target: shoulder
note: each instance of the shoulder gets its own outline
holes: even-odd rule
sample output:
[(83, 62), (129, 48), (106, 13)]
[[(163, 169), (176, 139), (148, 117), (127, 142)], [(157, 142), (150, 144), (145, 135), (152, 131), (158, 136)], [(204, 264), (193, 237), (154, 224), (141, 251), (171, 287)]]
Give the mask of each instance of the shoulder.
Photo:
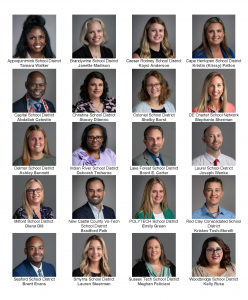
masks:
[(26, 101), (26, 97), (25, 94), (22, 98), (13, 103), (13, 112), (27, 112), (26, 105), (25, 107)]
[(227, 112), (235, 112), (235, 107), (232, 103), (228, 102), (227, 105)]
[(235, 58), (235, 56), (232, 50), (228, 47), (229, 52), (232, 58)]
[(141, 49), (139, 47), (134, 53), (138, 54), (140, 57), (141, 51)]
[(171, 209), (169, 208), (167, 208), (167, 214), (165, 209), (164, 211), (163, 209), (163, 214), (169, 219), (175, 219), (174, 215)]
[(199, 209), (195, 211), (192, 213), (192, 219), (201, 219), (202, 218), (201, 209)]
[[(54, 273), (53, 276), (56, 276), (56, 272), (54, 266), (52, 264), (44, 262), (45, 261), (42, 261), (42, 265), (43, 271), (45, 269), (49, 269), (50, 272)], [(44, 277), (47, 277), (51, 275), (51, 274), (48, 275)]]
[(51, 112), (55, 112), (55, 110), (54, 106), (52, 102), (48, 100), (45, 100), (50, 111)]
[(161, 153), (161, 155), (164, 165), (173, 165), (173, 163), (170, 157)]
[(49, 162), (49, 164), (54, 165), (56, 165), (56, 157), (51, 155), (45, 154), (44, 153), (43, 159), (47, 161), (45, 162)]
[(136, 213), (135, 218), (136, 219), (144, 219), (144, 212), (142, 211), (140, 211)]
[(201, 155), (197, 157), (192, 160), (192, 164), (193, 166), (204, 165), (204, 160), (203, 162), (204, 155)]
[(175, 108), (173, 104), (171, 102), (167, 101), (164, 103), (164, 106), (166, 110), (166, 112), (175, 112)]
[(42, 210), (50, 211), (51, 213), (52, 209), (49, 207), (48, 207), (41, 205)]
[(149, 277), (149, 275), (145, 265), (145, 262), (141, 261), (143, 262), (140, 262), (136, 263), (132, 269), (132, 277)]
[(224, 218), (229, 219), (236, 219), (236, 217), (234, 213), (225, 209), (221, 207), (221, 209), (223, 213), (226, 217)]
[(151, 108), (150, 107), (147, 103), (147, 102), (144, 101), (137, 104), (137, 105), (133, 107), (132, 112), (151, 112)]
[[(25, 260), (13, 269), (13, 276), (23, 276), (23, 270), (26, 269), (25, 262)], [(18, 272), (22, 272), (21, 274)]]
[(115, 157), (116, 155), (115, 154), (111, 149), (107, 148), (103, 151), (105, 152), (101, 152), (109, 156)]
[(192, 110), (192, 112), (199, 112), (197, 107), (194, 107)]
[(235, 276), (236, 274), (236, 265), (233, 263), (229, 263), (232, 265), (228, 266), (227, 265), (227, 270), (234, 275), (231, 276)]
[(223, 154), (221, 153), (222, 158), (226, 159), (225, 160), (225, 165), (235, 166), (236, 165), (236, 161), (231, 157)]
[(22, 157), (20, 157), (16, 159), (13, 163), (14, 166), (22, 166), (23, 165), (22, 162)]
[(110, 211), (114, 213), (114, 211), (111, 207), (104, 205), (103, 204), (104, 208), (104, 209), (108, 210), (110, 213)]
[(199, 47), (197, 48), (193, 51), (192, 58), (206, 58), (206, 55), (203, 48), (199, 48)]
[(85, 275), (81, 272), (80, 268), (76, 268), (78, 269), (73, 270), (73, 272), (72, 276), (75, 277), (82, 277)]
[(84, 46), (83, 46), (77, 50), (74, 52), (73, 51), (72, 57), (75, 58), (83, 58), (87, 57), (85, 55), (85, 51), (86, 47)]
[(74, 151), (72, 155), (75, 156), (79, 157), (83, 156), (87, 156), (88, 157), (87, 153), (81, 148), (78, 148), (78, 149)]
[(22, 208), (18, 208), (15, 213), (13, 217), (15, 219), (27, 219), (27, 214), (24, 208), (20, 207)]
[[(111, 49), (108, 48), (104, 46), (101, 46), (101, 48), (103, 51), (101, 52), (105, 52), (104, 55), (105, 54), (103, 58), (113, 58), (113, 54), (111, 50)], [(102, 54), (103, 57), (103, 53)]]
[(204, 267), (203, 267), (199, 265), (197, 266), (192, 269), (192, 277), (205, 277), (207, 276), (207, 272), (205, 271)]
[(132, 160), (132, 164), (133, 166), (138, 165), (139, 165), (145, 161), (144, 156), (144, 152), (142, 153), (138, 156), (133, 159)]
[(115, 113), (116, 111), (116, 99), (112, 97), (113, 98), (107, 98), (103, 100), (102, 101), (104, 105), (104, 112), (110, 112)]

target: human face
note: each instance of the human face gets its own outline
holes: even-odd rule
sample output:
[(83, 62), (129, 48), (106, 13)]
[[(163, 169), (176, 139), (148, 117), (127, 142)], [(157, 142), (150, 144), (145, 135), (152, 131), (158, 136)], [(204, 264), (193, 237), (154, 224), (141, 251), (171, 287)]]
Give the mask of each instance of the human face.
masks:
[(96, 98), (100, 98), (103, 93), (104, 84), (102, 80), (101, 79), (93, 78), (89, 81), (88, 87), (88, 91), (89, 97), (90, 100)]
[(31, 77), (27, 79), (27, 83), (26, 81), (25, 86), (27, 90), (28, 95), (34, 100), (38, 102), (40, 101), (40, 99), (45, 93), (47, 85), (46, 83), (46, 79), (43, 74), (39, 72), (35, 72)]
[(103, 40), (103, 31), (102, 27), (100, 23), (96, 21), (96, 22), (89, 23), (87, 26), (88, 28), (86, 36), (86, 40), (88, 41), (90, 45), (95, 46), (100, 46)]
[(159, 153), (162, 148), (164, 142), (164, 138), (162, 136), (161, 132), (157, 129), (153, 129), (147, 132), (146, 140), (143, 140), (144, 143), (149, 151), (158, 157), (159, 155)]
[(206, 37), (208, 41), (208, 43), (210, 47), (213, 46), (220, 45), (220, 44), (223, 40), (224, 36), (224, 32), (223, 27), (220, 23), (211, 23), (207, 28), (206, 33)]
[(92, 240), (89, 245), (89, 247), (87, 253), (88, 257), (91, 262), (99, 262), (103, 255), (103, 249), (101, 243), (97, 240)]
[(27, 47), (30, 55), (31, 54), (36, 54), (41, 53), (44, 48), (46, 44), (46, 39), (44, 31), (41, 28), (37, 27), (35, 28), (33, 28), (27, 36)]
[(164, 191), (162, 185), (159, 183), (157, 183), (153, 185), (152, 190), (152, 199), (154, 204), (158, 204), (162, 202), (164, 197)]
[(44, 249), (44, 245), (43, 240), (38, 237), (32, 237), (26, 246), (26, 249), (25, 247), (24, 252), (27, 256), (28, 261), (32, 264), (39, 268), (42, 260), (43, 260), (45, 251)]
[(161, 255), (161, 248), (159, 243), (156, 239), (152, 239), (148, 241), (147, 246), (147, 253), (148, 261), (150, 262), (154, 262), (159, 260)]
[[(94, 128), (89, 131), (87, 135), (87, 146), (88, 150), (92, 151), (96, 151), (99, 150), (102, 145), (103, 141), (103, 134), (101, 129), (99, 128)], [(94, 137), (93, 138), (91, 141), (90, 137)], [(95, 138), (99, 137), (99, 139), (98, 140)]]
[(31, 154), (35, 154), (42, 153), (44, 149), (45, 143), (45, 139), (43, 133), (40, 131), (36, 130), (31, 132), (28, 139), (28, 143)]
[(30, 185), (28, 190), (31, 190), (42, 189), (42, 190), (39, 194), (37, 191), (30, 193), (27, 191), (27, 198), (30, 205), (40, 204), (43, 198), (43, 190), (42, 188), (38, 182), (32, 182), (34, 183), (30, 183), (32, 184)]
[(223, 250), (222, 249), (217, 242), (212, 242), (214, 241), (210, 242), (209, 243), (206, 252), (206, 257), (210, 265), (219, 265), (223, 257), (223, 251), (219, 254), (218, 255), (216, 251), (213, 253), (211, 253), (207, 250), (209, 249), (213, 249), (215, 250), (219, 249)]
[(204, 137), (202, 138), (204, 143), (206, 143), (206, 146), (207, 150), (212, 151), (219, 151), (221, 147), (223, 142), (223, 138), (221, 130), (216, 126), (211, 126), (206, 132)]
[(222, 77), (217, 76), (213, 78), (210, 81), (208, 89), (208, 93), (212, 101), (213, 100), (219, 100), (222, 95), (224, 91), (223, 82), (221, 78)]
[(151, 76), (147, 78), (146, 84), (146, 88), (148, 95), (149, 93), (150, 99), (157, 98), (159, 97), (161, 93), (161, 89), (162, 89), (160, 81), (155, 77), (153, 76)]
[(155, 23), (153, 23), (148, 30), (148, 35), (149, 41), (150, 43), (154, 43), (156, 44), (161, 43), (164, 37), (164, 28), (161, 24)]
[(91, 204), (95, 206), (99, 205), (102, 201), (105, 195), (106, 191), (105, 191), (101, 181), (97, 180), (95, 181), (93, 181), (89, 182), (87, 186), (87, 190), (85, 192), (87, 198), (90, 203)]
[(205, 190), (203, 190), (204, 195), (206, 198), (206, 204), (209, 205), (215, 205), (219, 204), (220, 201), (224, 193), (224, 192), (221, 187), (221, 184), (218, 182), (209, 182), (207, 185)]

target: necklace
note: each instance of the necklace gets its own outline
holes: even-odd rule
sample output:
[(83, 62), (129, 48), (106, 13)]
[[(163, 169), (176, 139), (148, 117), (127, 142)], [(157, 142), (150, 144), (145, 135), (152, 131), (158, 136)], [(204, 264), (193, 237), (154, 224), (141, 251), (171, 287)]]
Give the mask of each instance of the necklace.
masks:
[(101, 101), (100, 103), (97, 107), (92, 104), (92, 106), (96, 109), (97, 109), (102, 105)]

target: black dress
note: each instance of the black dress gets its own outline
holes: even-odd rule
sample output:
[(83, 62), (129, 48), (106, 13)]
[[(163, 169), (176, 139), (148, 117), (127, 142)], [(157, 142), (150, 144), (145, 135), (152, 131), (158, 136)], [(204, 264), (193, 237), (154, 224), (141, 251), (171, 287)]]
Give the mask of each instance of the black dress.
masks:
[[(82, 47), (75, 51), (72, 55), (73, 58), (93, 58), (89, 49), (88, 46), (82, 46)], [(113, 58), (113, 54), (111, 50), (110, 49), (103, 46), (100, 46), (101, 52), (101, 58)]]
[[(79, 267), (78, 269), (73, 270), (73, 272), (72, 276), (75, 277), (84, 277), (84, 275), (81, 271)], [(91, 277), (101, 277), (101, 273), (95, 273), (91, 272)], [(110, 273), (109, 277), (112, 277)]]
[[(154, 50), (150, 48), (151, 56), (151, 58), (167, 58), (161, 49), (161, 47), (159, 51), (154, 51)], [(140, 58), (141, 53), (141, 49), (139, 47), (134, 53), (138, 54)], [(170, 53), (170, 55), (173, 55), (173, 51), (171, 48)]]
[[(150, 277), (150, 276), (146, 268), (145, 264), (146, 263), (142, 261), (142, 262), (137, 263), (132, 269), (132, 277)], [(171, 262), (170, 269), (172, 277), (176, 277), (176, 269), (175, 265)]]

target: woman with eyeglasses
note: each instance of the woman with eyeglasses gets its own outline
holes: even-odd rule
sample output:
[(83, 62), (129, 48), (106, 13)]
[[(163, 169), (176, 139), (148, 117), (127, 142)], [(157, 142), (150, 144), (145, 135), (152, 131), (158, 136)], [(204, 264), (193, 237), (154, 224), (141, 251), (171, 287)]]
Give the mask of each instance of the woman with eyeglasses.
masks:
[(138, 104), (133, 108), (132, 112), (149, 112), (156, 113), (175, 112), (175, 108), (174, 108), (173, 104), (167, 101), (171, 94), (171, 90), (169, 88), (168, 82), (164, 78), (162, 74), (156, 71), (151, 71), (146, 74), (144, 79), (142, 83), (141, 91), (139, 92), (138, 96), (141, 101), (142, 102)]
[(192, 277), (236, 277), (236, 266), (231, 261), (230, 252), (230, 248), (225, 244), (221, 238), (215, 237), (210, 237), (204, 241), (202, 248), (201, 254), (197, 262), (197, 266), (193, 268), (192, 273)]
[(106, 128), (98, 124), (91, 124), (85, 128), (82, 135), (80, 148), (73, 152), (72, 157), (72, 165), (75, 166), (116, 166), (116, 156), (114, 152), (110, 149), (106, 148), (107, 144), (107, 133)]
[(53, 210), (49, 207), (47, 207), (43, 206), (44, 200), (44, 189), (42, 183), (37, 179), (31, 178), (33, 179), (28, 180), (25, 186), (22, 199), (22, 207), (18, 208), (15, 213), (13, 217), (13, 219), (54, 219)]

